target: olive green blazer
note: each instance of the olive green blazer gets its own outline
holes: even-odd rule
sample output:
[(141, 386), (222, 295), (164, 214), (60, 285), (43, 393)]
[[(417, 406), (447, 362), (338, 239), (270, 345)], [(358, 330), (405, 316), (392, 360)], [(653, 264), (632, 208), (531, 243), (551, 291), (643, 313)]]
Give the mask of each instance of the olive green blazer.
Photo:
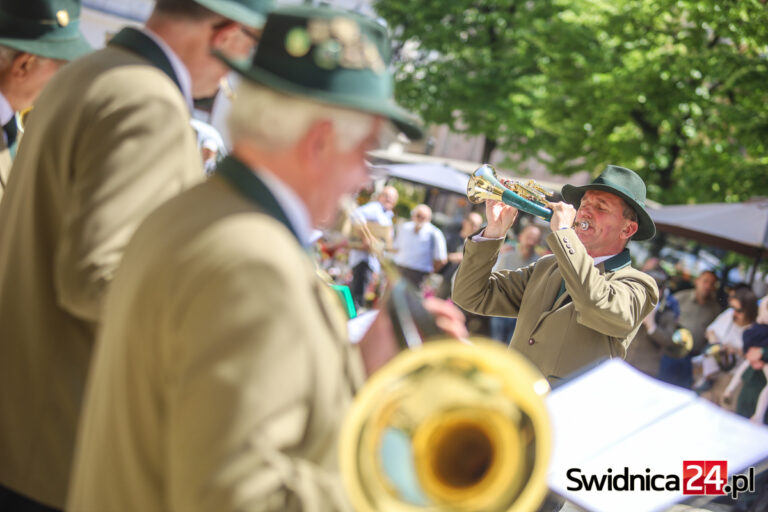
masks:
[(550, 380), (560, 379), (601, 358), (624, 357), (628, 346), (646, 315), (652, 311), (658, 300), (658, 291), (654, 280), (646, 274), (631, 268), (628, 249), (596, 266), (573, 229), (564, 229), (549, 234), (545, 240), (553, 253), (522, 269), (491, 272), (503, 241), (469, 241), (465, 244), (464, 257), (455, 277), (453, 300), (461, 307), (473, 313), (492, 316), (518, 317), (517, 324), (509, 346), (523, 354)]
[(363, 375), (361, 357), (347, 341), (346, 317), (337, 297), (317, 276), (313, 262), (288, 227), (238, 192), (220, 173), (164, 205), (145, 221), (128, 248), (106, 304), (106, 317), (88, 385), (67, 511), (75, 512), (107, 511), (118, 512), (273, 510), (349, 510), (338, 472), (337, 450), (340, 424)]
[(14, 162), (13, 175), (0, 206), (0, 483), (57, 509), (64, 506), (83, 389), (106, 290), (122, 257), (123, 249), (141, 220), (161, 203), (202, 179), (203, 173), (187, 106), (179, 90), (167, 75), (136, 54), (112, 46), (66, 65), (55, 75), (38, 98)]

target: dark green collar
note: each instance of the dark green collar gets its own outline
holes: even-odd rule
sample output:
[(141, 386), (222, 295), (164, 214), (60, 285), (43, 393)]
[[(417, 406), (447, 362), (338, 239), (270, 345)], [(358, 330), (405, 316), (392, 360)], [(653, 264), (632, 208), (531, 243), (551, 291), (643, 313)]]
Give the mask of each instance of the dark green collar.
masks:
[(139, 30), (129, 27), (124, 28), (113, 37), (109, 44), (121, 47), (146, 59), (153, 65), (165, 73), (177, 86), (181, 90), (180, 82), (173, 69), (173, 66), (163, 50), (148, 36)]
[(630, 251), (626, 247), (624, 250), (603, 262), (604, 268), (606, 272), (614, 272), (625, 267), (631, 265)]
[(18, 134), (18, 127), (16, 117), (15, 115), (11, 117), (9, 122), (5, 124), (2, 128), (6, 135), (7, 141), (7, 146), (9, 150), (12, 161), (15, 156), (17, 144)]
[(290, 222), (284, 211), (263, 181), (244, 164), (232, 156), (227, 156), (216, 166), (216, 173), (224, 178), (240, 193), (255, 204), (263, 211), (287, 227), (298, 241), (303, 244)]

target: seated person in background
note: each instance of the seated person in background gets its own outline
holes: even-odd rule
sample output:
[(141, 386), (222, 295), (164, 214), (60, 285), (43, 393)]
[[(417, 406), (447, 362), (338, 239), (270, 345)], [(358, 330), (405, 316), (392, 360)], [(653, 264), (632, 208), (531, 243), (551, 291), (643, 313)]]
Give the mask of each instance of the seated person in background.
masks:
[(728, 404), (731, 400), (734, 393), (739, 384), (743, 383), (736, 405), (736, 413), (747, 418), (756, 423), (768, 424), (768, 418), (766, 414), (768, 410), (768, 366), (766, 366), (766, 347), (768, 347), (768, 325), (762, 324), (755, 324), (743, 333), (743, 346), (746, 358), (736, 369), (733, 376), (723, 394), (723, 401)]
[(719, 353), (715, 356), (705, 355), (701, 357), (702, 377), (699, 383), (694, 389), (699, 392), (706, 398), (716, 403), (721, 403), (721, 395), (730, 380), (729, 371), (741, 360), (743, 345), (742, 336), (745, 330), (755, 322), (757, 315), (757, 298), (748, 287), (735, 287), (729, 298), (729, 309), (723, 311), (707, 328), (706, 335), (709, 343), (721, 345)]
[[(373, 235), (382, 235), (385, 245), (392, 239), (392, 224), (393, 208), (397, 203), (399, 195), (395, 187), (387, 186), (378, 195), (376, 199), (361, 206), (355, 210), (353, 222), (364, 222), (371, 231), (378, 231)], [(363, 238), (359, 244), (350, 243), (349, 265), (352, 270), (352, 280), (350, 286), (351, 294), (357, 308), (362, 308), (366, 306), (365, 294), (375, 274), (379, 273), (381, 269), (380, 261), (370, 251)]]
[[(720, 313), (721, 309), (715, 298), (715, 294), (717, 283), (717, 277), (713, 271), (705, 270), (694, 280), (694, 288), (677, 292), (673, 295), (679, 305), (680, 314), (678, 319), (680, 326), (692, 332), (694, 342), (693, 349), (690, 355), (678, 359), (664, 355), (661, 360), (659, 375), (660, 380), (686, 388), (691, 389), (693, 381), (692, 357), (699, 354), (706, 344), (705, 329), (716, 317)], [(672, 277), (667, 285), (673, 282)]]

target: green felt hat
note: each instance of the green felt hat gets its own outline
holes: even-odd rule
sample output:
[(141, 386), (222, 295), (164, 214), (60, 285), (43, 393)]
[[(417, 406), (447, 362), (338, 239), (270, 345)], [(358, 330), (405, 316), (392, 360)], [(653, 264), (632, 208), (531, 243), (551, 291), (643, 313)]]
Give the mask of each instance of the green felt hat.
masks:
[(275, 3), (271, 0), (193, 0), (197, 3), (220, 15), (232, 20), (254, 28), (259, 28), (263, 27), (268, 13), (272, 8)]
[(302, 96), (316, 101), (387, 117), (411, 139), (419, 139), (422, 135), (420, 120), (395, 103), (393, 95), (393, 79), (389, 70), (390, 44), (385, 28), (373, 20), (358, 14), (327, 7), (304, 6), (281, 7), (269, 14), (252, 62), (235, 61), (220, 56), (228, 65), (246, 78), (282, 93)]
[(645, 184), (638, 174), (631, 170), (623, 167), (608, 165), (604, 171), (590, 184), (578, 187), (570, 185), (564, 185), (562, 189), (562, 195), (565, 201), (578, 208), (584, 193), (588, 190), (601, 190), (617, 195), (629, 204), (638, 215), (638, 231), (632, 238), (639, 241), (651, 239), (655, 235), (656, 229), (654, 223), (645, 209), (646, 193)]
[(65, 60), (73, 60), (91, 51), (91, 47), (79, 29), (81, 6), (80, 0), (0, 0), (0, 45), (47, 58)]

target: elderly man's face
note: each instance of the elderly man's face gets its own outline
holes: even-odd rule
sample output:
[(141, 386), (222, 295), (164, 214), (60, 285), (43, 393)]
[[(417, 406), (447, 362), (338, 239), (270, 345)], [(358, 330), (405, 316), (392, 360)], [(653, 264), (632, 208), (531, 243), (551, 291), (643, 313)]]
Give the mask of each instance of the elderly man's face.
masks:
[(379, 133), (382, 127), (383, 121), (379, 118), (375, 118), (371, 124), (371, 128), (368, 135), (359, 143), (351, 149), (340, 149), (334, 139), (333, 156), (329, 157), (330, 167), (324, 174), (324, 178), (321, 183), (312, 184), (316, 187), (320, 187), (323, 200), (317, 218), (320, 223), (328, 222), (334, 217), (338, 210), (339, 202), (343, 196), (353, 194), (357, 192), (368, 183), (369, 179), (368, 171), (365, 162), (367, 152), (378, 147)]
[[(597, 256), (615, 254), (621, 251), (627, 238), (636, 232), (637, 224), (625, 218), (623, 214), (624, 202), (621, 198), (608, 192), (595, 190), (588, 190), (583, 197), (575, 218), (576, 225), (585, 220), (589, 225), (587, 231), (577, 227), (575, 231), (590, 255)], [(634, 230), (630, 227), (634, 223)]]

